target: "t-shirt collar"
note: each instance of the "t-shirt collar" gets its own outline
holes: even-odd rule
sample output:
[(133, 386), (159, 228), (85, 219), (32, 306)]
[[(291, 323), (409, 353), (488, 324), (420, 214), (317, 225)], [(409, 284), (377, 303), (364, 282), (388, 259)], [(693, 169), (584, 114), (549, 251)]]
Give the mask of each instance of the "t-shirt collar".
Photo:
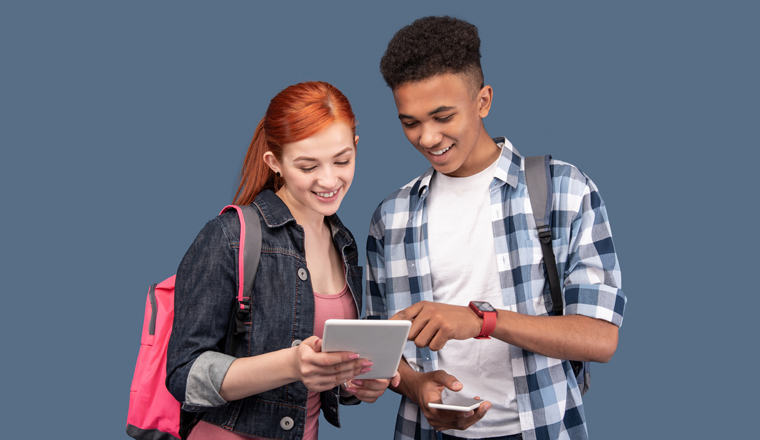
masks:
[[(501, 155), (496, 170), (494, 174), (494, 178), (513, 187), (517, 186), (522, 157), (513, 145), (504, 137), (494, 137), (493, 140), (501, 150)], [(435, 169), (431, 166), (421, 177), (418, 189), (418, 196), (422, 196), (427, 191), (434, 173)]]

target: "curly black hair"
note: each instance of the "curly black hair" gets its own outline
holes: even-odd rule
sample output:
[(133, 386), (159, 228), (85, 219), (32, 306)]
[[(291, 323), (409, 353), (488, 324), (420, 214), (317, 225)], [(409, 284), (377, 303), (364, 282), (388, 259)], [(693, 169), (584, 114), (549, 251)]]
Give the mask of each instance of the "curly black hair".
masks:
[(464, 74), (465, 78), (475, 89), (475, 93), (483, 87), (484, 83), (480, 59), (480, 40), (477, 27), (465, 21), (448, 16), (439, 17), (431, 16), (415, 20), (413, 23), (399, 30), (390, 41), (380, 63), (380, 70), (387, 85), (392, 89), (409, 82), (419, 81), (440, 74), (447, 73)]

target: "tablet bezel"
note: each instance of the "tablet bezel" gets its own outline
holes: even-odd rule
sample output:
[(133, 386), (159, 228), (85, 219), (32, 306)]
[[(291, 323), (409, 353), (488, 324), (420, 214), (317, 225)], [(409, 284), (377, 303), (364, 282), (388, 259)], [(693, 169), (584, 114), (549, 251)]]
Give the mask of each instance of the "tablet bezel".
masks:
[(403, 320), (366, 320), (344, 319), (328, 319), (325, 323), (323, 334), (322, 347), (323, 352), (349, 351), (357, 354), (373, 362), (372, 371), (359, 375), (355, 379), (388, 379), (394, 377), (401, 359), (411, 325), (411, 321)]

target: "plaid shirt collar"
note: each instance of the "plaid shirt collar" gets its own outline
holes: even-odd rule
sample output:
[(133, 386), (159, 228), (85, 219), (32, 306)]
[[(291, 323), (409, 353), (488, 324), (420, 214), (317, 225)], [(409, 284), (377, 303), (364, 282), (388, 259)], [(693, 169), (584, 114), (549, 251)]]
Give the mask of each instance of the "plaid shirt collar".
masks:
[[(506, 183), (515, 189), (517, 187), (522, 157), (509, 141), (504, 137), (496, 137), (492, 139), (502, 151), (494, 176), (494, 180), (491, 184), (490, 189), (500, 186)], [(418, 202), (425, 198), (435, 171), (432, 165), (418, 180), (413, 189), (411, 194), (416, 194), (416, 199), (409, 206), (415, 206), (415, 211), (423, 206)]]

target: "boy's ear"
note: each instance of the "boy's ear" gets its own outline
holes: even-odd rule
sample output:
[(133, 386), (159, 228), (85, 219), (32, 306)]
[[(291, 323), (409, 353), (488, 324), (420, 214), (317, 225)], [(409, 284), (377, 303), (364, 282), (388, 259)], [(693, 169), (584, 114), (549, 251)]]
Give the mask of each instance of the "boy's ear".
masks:
[(479, 115), (481, 119), (486, 117), (489, 114), (492, 103), (493, 95), (493, 88), (489, 85), (485, 85), (478, 93), (477, 95)]

